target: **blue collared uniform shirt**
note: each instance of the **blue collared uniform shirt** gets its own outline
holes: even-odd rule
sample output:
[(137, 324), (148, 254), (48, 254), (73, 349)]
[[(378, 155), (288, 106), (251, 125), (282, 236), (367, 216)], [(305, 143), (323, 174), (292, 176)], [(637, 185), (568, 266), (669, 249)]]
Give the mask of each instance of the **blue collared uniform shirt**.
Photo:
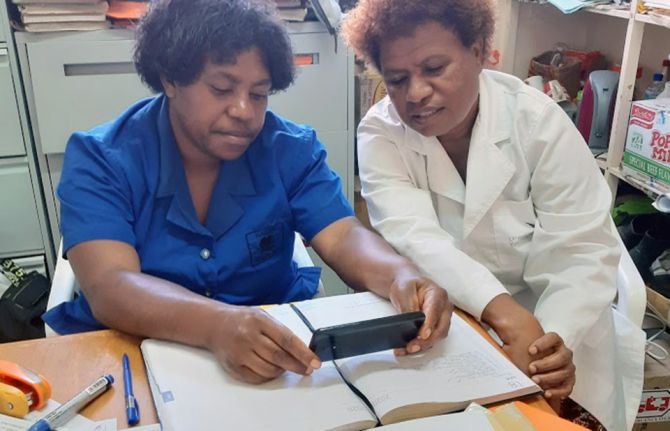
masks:
[[(244, 154), (235, 161), (222, 161), (204, 225), (198, 222), (187, 184), (180, 154), (176, 146), (168, 117), (168, 99), (163, 95), (138, 102), (113, 121), (88, 131), (74, 133), (68, 143), (57, 193), (60, 203), (60, 221), (64, 253), (77, 244), (92, 240), (117, 240), (133, 246), (139, 255), (142, 272), (176, 283), (192, 291), (230, 304), (249, 305), (280, 303), (311, 298), (317, 290), (320, 273), (319, 268), (298, 268), (292, 260), (294, 231), (310, 240), (327, 225), (354, 213), (342, 194), (340, 180), (326, 164), (326, 152), (312, 129), (289, 122), (268, 111), (263, 128)], [(94, 318), (85, 297), (81, 295), (49, 311), (42, 317), (57, 333), (71, 333), (104, 328)]]

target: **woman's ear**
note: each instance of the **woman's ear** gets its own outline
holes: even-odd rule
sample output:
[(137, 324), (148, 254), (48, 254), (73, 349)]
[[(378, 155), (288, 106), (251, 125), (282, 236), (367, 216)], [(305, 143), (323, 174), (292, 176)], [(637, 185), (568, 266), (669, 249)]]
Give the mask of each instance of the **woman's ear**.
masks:
[(163, 90), (165, 94), (168, 98), (172, 98), (175, 96), (176, 90), (176, 86), (170, 81), (163, 76), (161, 76), (160, 79)]
[(479, 64), (484, 65), (484, 64), (486, 60), (484, 53), (485, 54), (484, 42), (481, 40), (479, 40), (472, 45), (470, 49)]

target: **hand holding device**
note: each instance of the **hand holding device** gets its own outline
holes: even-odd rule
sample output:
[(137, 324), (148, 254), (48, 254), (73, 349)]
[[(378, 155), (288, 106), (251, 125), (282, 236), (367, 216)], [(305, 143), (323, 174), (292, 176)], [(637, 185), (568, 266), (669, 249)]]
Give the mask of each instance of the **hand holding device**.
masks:
[(425, 318), (424, 312), (418, 311), (397, 315), (316, 329), (313, 334), (309, 347), (322, 361), (338, 359), (381, 351), (405, 347), (410, 341), (416, 338)]

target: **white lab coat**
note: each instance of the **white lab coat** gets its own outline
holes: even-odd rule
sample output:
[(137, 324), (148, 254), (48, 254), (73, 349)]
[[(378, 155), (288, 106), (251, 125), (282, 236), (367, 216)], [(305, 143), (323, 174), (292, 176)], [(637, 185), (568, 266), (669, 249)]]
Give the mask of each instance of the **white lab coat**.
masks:
[(502, 292), (508, 292), (533, 311), (546, 332), (556, 331), (574, 353), (577, 381), (571, 397), (597, 417), (609, 431), (630, 430), (638, 408), (642, 388), (644, 334), (611, 306), (616, 294), (616, 277), (620, 251), (609, 213), (611, 199), (609, 190), (584, 140), (556, 103), (513, 76), (486, 70), (480, 76), (479, 112), (472, 134), (467, 165), (467, 187), (436, 137), (424, 137), (403, 123), (387, 96), (366, 114), (358, 130), (359, 164), (363, 195), (366, 200), (372, 225), (401, 253), (412, 259), (426, 275), (445, 288), (456, 305), (478, 318), (489, 301)]

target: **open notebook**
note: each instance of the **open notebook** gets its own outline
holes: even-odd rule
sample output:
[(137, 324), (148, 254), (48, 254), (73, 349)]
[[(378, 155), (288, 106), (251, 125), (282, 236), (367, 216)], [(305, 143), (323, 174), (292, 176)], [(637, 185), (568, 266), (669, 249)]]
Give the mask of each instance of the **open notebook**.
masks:
[[(484, 404), (539, 392), (539, 388), (462, 319), (454, 314), (448, 337), (425, 353), (395, 358), (391, 350), (325, 363), (310, 376), (305, 377), (288, 372), (273, 381), (260, 385), (251, 385), (240, 382), (227, 375), (208, 351), (156, 340), (145, 340), (141, 345), (159, 418), (165, 431), (193, 429), (204, 430), (232, 429), (239, 430), (359, 430), (421, 417), (425, 417), (463, 409), (471, 400)], [(389, 302), (370, 293), (361, 293), (305, 301), (296, 304), (315, 328), (387, 316), (397, 313)], [(308, 345), (312, 333), (289, 305), (271, 307), (267, 312), (290, 329)], [(358, 390), (360, 397), (348, 386), (347, 381)]]

